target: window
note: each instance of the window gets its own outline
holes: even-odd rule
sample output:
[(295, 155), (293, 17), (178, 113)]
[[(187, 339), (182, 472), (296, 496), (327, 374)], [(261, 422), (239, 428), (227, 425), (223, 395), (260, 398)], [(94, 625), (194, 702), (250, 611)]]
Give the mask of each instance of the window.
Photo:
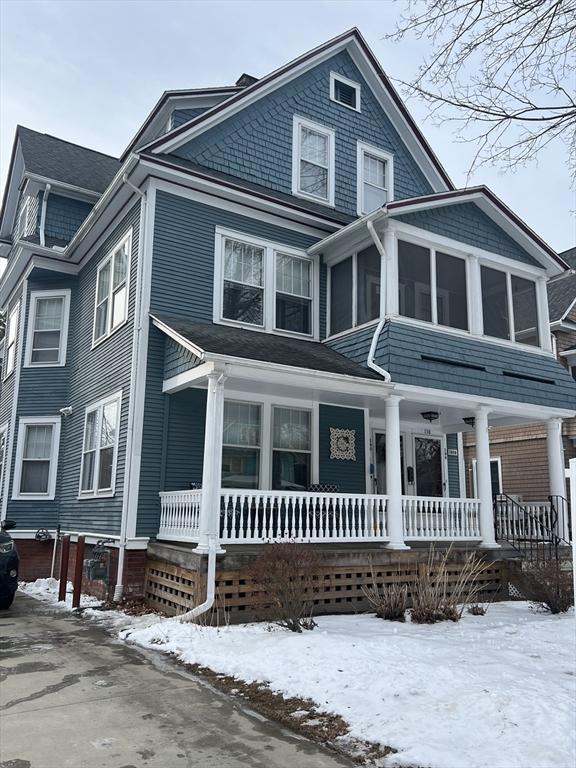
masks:
[(498, 338), (507, 339), (538, 347), (540, 343), (538, 327), (539, 323), (536, 290), (536, 285), (534, 281), (484, 266), (481, 266), (481, 282), (484, 334)]
[(331, 267), (330, 274), (330, 334), (334, 334), (378, 318), (380, 314), (381, 270), (381, 257), (375, 246), (371, 246), (356, 253)]
[(260, 405), (235, 401), (225, 401), (224, 408), (223, 445), (222, 460), (222, 487), (245, 488), (258, 489), (260, 482), (261, 410)]
[[(500, 456), (496, 458), (490, 459), (490, 472), (492, 496), (503, 494), (502, 485), (502, 476), (501, 461)], [(473, 459), (473, 495), (478, 496), (477, 481), (477, 460)]]
[(13, 497), (15, 499), (33, 498), (54, 499), (55, 493), (58, 452), (60, 433), (60, 417), (22, 417), (19, 423), (19, 427)]
[(112, 251), (98, 267), (96, 287), (94, 330), (94, 343), (99, 341), (109, 336), (127, 320), (128, 302), (128, 282), (129, 262), (131, 250), (131, 232)]
[(464, 259), (418, 245), (410, 242), (398, 240), (399, 312), (402, 316), (468, 331), (467, 288), (466, 263)]
[(314, 334), (315, 327), (313, 298), (315, 289), (314, 262), (304, 256), (303, 252), (257, 239), (240, 236), (217, 229), (216, 238), (216, 255), (214, 317), (215, 322), (228, 321), (265, 330), (310, 336)]
[(21, 206), (16, 231), (16, 238), (22, 238), (30, 234), (28, 222), (29, 218), (30, 199), (27, 195), (21, 202)]
[(25, 366), (60, 366), (65, 364), (66, 358), (67, 337), (70, 295), (70, 290), (49, 292), (32, 292), (31, 297), (31, 304), (25, 362)]
[(86, 410), (81, 467), (80, 492), (81, 496), (113, 495), (115, 483), (115, 473), (118, 445), (119, 424), (121, 404), (121, 391), (90, 406)]
[(334, 206), (334, 131), (324, 127), (295, 116), (294, 121), (293, 150), (293, 168), (292, 193), (312, 200)]
[(344, 106), (356, 111), (360, 111), (360, 104), (361, 86), (357, 83), (333, 72), (330, 73), (330, 99)]
[(392, 191), (393, 185), (393, 159), (392, 155), (358, 141), (357, 148), (357, 211), (359, 215), (369, 213), (382, 206), (387, 202), (393, 199)]
[(15, 365), (18, 330), (20, 307), (20, 301), (9, 312), (5, 338), (6, 338), (5, 359), (4, 378), (7, 378), (13, 372)]
[(311, 415), (310, 411), (286, 407), (274, 407), (273, 411), (272, 460), (272, 490), (306, 490), (310, 484), (311, 462)]

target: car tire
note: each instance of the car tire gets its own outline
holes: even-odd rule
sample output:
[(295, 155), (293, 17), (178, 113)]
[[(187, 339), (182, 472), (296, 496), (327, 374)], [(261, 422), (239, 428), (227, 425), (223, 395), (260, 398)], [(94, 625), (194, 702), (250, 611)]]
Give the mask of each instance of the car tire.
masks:
[(9, 596), (11, 597), (0, 598), (0, 610), (6, 610), (10, 608), (12, 604), (14, 599), (14, 595)]

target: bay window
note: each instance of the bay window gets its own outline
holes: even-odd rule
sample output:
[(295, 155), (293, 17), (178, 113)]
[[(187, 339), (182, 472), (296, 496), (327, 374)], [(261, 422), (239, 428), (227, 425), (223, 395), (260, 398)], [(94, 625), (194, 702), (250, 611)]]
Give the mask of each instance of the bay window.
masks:
[(292, 190), (293, 194), (330, 205), (334, 205), (334, 131), (328, 128), (298, 117), (294, 115), (293, 136), (293, 151)]
[(273, 407), (272, 447), (272, 490), (306, 490), (310, 484), (311, 470), (311, 411), (290, 407)]
[(94, 320), (93, 340), (94, 344), (108, 337), (127, 320), (128, 306), (128, 281), (129, 261), (131, 249), (131, 232), (108, 254), (98, 267), (96, 283), (95, 313)]
[(115, 483), (115, 471), (118, 448), (119, 427), (121, 400), (121, 391), (90, 406), (86, 410), (81, 467), (80, 490), (80, 496), (113, 495)]
[(510, 340), (534, 346), (539, 346), (539, 324), (536, 285), (534, 281), (482, 265), (481, 270), (481, 285), (484, 335)]
[(222, 487), (258, 489), (260, 484), (261, 409), (260, 405), (235, 401), (225, 401), (224, 407), (223, 445), (222, 458)]
[(330, 269), (330, 334), (332, 335), (377, 319), (380, 315), (381, 271), (381, 257), (375, 246), (370, 246), (334, 265)]
[(55, 494), (59, 439), (60, 435), (60, 417), (21, 417), (19, 424), (18, 440), (16, 457), (13, 498), (18, 499), (34, 498), (43, 499), (54, 499)]

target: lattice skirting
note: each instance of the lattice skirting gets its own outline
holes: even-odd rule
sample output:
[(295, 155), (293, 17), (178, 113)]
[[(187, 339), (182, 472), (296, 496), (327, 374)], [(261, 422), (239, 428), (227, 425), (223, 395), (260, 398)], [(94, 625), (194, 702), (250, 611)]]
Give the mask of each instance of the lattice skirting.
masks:
[[(149, 605), (170, 615), (179, 614), (202, 602), (206, 593), (206, 575), (165, 561), (149, 560), (146, 572), (145, 595)], [(373, 575), (368, 563), (364, 566), (345, 566), (327, 565), (322, 567), (316, 577), (313, 598), (316, 614), (361, 612), (370, 609), (361, 587), (373, 584)], [(216, 604), (209, 621), (221, 624), (225, 622), (235, 623), (265, 618), (265, 599), (258, 587), (251, 582), (247, 568), (240, 570), (218, 572), (216, 584)], [(507, 566), (505, 562), (495, 562), (479, 577), (484, 586), (479, 600), (488, 601), (507, 598)], [(401, 578), (410, 588), (426, 563), (401, 563)], [(398, 576), (398, 570), (393, 564), (373, 569), (376, 582), (380, 585), (394, 581)], [(449, 584), (455, 582), (462, 567), (460, 563), (454, 563), (449, 572)]]

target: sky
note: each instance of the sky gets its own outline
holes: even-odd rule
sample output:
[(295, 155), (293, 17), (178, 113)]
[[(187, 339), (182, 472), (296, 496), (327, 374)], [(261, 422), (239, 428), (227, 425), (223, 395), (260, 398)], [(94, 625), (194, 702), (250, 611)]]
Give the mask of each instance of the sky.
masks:
[[(15, 130), (17, 123), (118, 157), (164, 90), (233, 84), (243, 71), (259, 77), (354, 25), (359, 28), (391, 79), (409, 80), (429, 50), (430, 41), (410, 39), (399, 43), (384, 40), (405, 7), (404, 0), (355, 1), (313, 0), (196, 0), (0, 0), (0, 184), (4, 187)], [(474, 145), (463, 141), (452, 125), (437, 126), (427, 119), (427, 108), (414, 98), (407, 105), (457, 187), (485, 183), (559, 252), (576, 245), (576, 192), (571, 188), (564, 145), (560, 142), (544, 151), (536, 162), (515, 172), (484, 166), (467, 180), (467, 174), (474, 152)]]

